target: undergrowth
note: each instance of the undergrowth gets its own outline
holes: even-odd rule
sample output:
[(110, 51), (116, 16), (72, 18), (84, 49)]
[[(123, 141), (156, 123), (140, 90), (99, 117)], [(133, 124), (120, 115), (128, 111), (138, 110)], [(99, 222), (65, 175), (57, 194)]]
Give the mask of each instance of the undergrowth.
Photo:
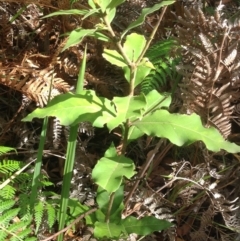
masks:
[[(204, 88), (200, 89), (200, 80), (205, 73), (212, 73), (208, 65), (207, 71), (197, 67), (204, 65), (199, 59), (211, 59), (210, 56), (218, 53), (219, 48), (213, 53), (202, 56), (187, 43), (181, 44), (181, 40), (169, 39), (157, 41), (152, 45), (167, 8), (176, 1), (163, 1), (148, 8), (144, 8), (137, 18), (119, 33), (113, 27), (113, 21), (116, 15), (117, 8), (123, 4), (124, 0), (113, 0), (97, 1), (89, 0), (87, 9), (76, 1), (70, 1), (68, 6), (44, 16), (42, 20), (61, 16), (61, 20), (72, 19), (77, 21), (89, 20), (82, 25), (71, 27), (67, 38), (60, 45), (49, 62), (49, 66), (38, 72), (37, 78), (27, 79), (32, 73), (25, 74), (24, 78), (13, 71), (7, 76), (4, 70), (2, 83), (21, 92), (40, 106), (23, 118), (21, 122), (32, 122), (35, 118), (44, 119), (38, 149), (37, 158), (27, 163), (6, 158), (5, 154), (10, 151), (14, 157), (14, 148), (0, 147), (1, 160), (0, 165), (0, 240), (39, 240), (51, 235), (48, 239), (55, 238), (59, 241), (63, 240), (65, 231), (74, 233), (78, 226), (85, 225), (82, 229), (93, 228), (91, 236), (99, 240), (127, 240), (133, 234), (137, 234), (139, 239), (159, 231), (163, 233), (164, 239), (172, 241), (174, 237), (183, 238), (187, 229), (172, 220), (177, 222), (177, 216), (180, 212), (186, 224), (193, 226), (194, 218), (187, 208), (195, 205), (196, 214), (203, 207), (202, 213), (208, 214), (209, 219), (198, 218), (197, 222), (202, 225), (189, 235), (197, 240), (200, 236), (207, 240), (204, 231), (214, 222), (215, 213), (221, 214), (225, 224), (231, 228), (236, 228), (231, 222), (236, 217), (232, 213), (235, 207), (229, 206), (216, 186), (220, 175), (228, 169), (224, 166), (211, 167), (210, 162), (207, 167), (194, 167), (187, 161), (172, 162), (170, 166), (171, 172), (162, 173), (158, 168), (163, 156), (175, 145), (179, 147), (196, 144), (207, 160), (210, 152), (215, 153), (225, 150), (228, 154), (240, 152), (240, 146), (230, 142), (216, 128), (203, 125), (201, 117), (195, 113), (171, 113), (172, 98), (179, 86), (183, 89), (193, 84), (196, 90), (193, 94), (188, 88), (182, 95), (184, 100), (191, 98), (191, 107), (195, 104), (199, 107), (204, 98), (199, 101), (195, 96), (198, 90), (205, 97)], [(101, 58), (122, 73), (126, 89), (122, 95), (111, 98), (97, 94), (93, 88), (85, 88), (87, 65), (89, 47), (85, 42), (101, 43)], [(43, 172), (44, 146), (49, 144), (47, 140), (50, 117), (55, 117), (54, 123), (65, 127), (69, 130), (66, 150), (60, 158), (63, 164), (61, 171), (62, 184), (54, 183)], [(79, 155), (77, 142), (81, 142), (80, 149), (84, 149), (84, 143), (79, 137), (79, 130), (88, 125), (92, 131), (96, 128), (105, 128), (109, 132), (119, 136), (120, 142), (118, 146), (112, 142), (107, 147), (103, 156), (99, 156), (88, 171), (83, 159), (85, 155)], [(75, 165), (78, 161), (94, 183), (94, 204), (90, 205), (69, 197), (72, 181), (77, 174)], [(127, 153), (130, 143), (136, 141), (139, 145), (145, 137), (147, 143), (155, 143), (149, 151), (140, 170), (136, 166), (136, 160)], [(235, 44), (231, 54), (218, 62), (218, 67), (221, 71), (225, 68), (238, 70), (239, 65), (232, 64), (237, 58)], [(70, 92), (68, 84), (53, 71), (67, 68), (71, 76), (77, 72), (77, 84)], [(148, 38), (137, 31), (151, 14), (157, 14), (157, 20)], [(69, 49), (74, 50), (79, 65), (76, 69), (72, 63), (65, 61), (64, 66), (58, 62)], [(151, 211), (148, 215), (136, 215), (129, 211), (132, 202), (140, 203)], [(197, 42), (204, 51), (208, 51), (208, 47), (214, 47), (208, 38), (200, 34), (202, 42)], [(61, 133), (53, 131), (54, 150), (61, 147)], [(163, 183), (156, 191), (147, 184), (152, 182), (151, 174)], [(217, 92), (212, 93), (208, 92), (208, 98), (214, 97), (213, 106), (207, 108), (215, 110), (216, 99), (221, 100)], [(92, 78), (92, 84), (107, 86), (103, 81)], [(202, 17), (199, 21), (208, 22), (200, 10), (192, 9)], [(196, 17), (185, 8), (185, 16)], [(25, 57), (32, 66), (39, 64), (41, 55), (35, 64)], [(151, 194), (145, 194), (144, 183), (149, 189)], [(187, 21), (177, 18), (182, 24), (188, 26)], [(227, 106), (228, 114), (234, 109)], [(181, 55), (182, 47), (187, 55)], [(207, 87), (212, 89), (216, 81)], [(26, 108), (23, 102), (20, 110)], [(167, 187), (170, 189), (165, 192), (161, 191)], [(180, 27), (178, 31), (187, 32)], [(215, 180), (212, 187), (211, 179)], [(55, 190), (60, 189), (61, 195)], [(75, 47), (81, 46), (81, 51)], [(170, 202), (172, 207), (166, 207)], [(79, 188), (80, 184), (74, 186)]]

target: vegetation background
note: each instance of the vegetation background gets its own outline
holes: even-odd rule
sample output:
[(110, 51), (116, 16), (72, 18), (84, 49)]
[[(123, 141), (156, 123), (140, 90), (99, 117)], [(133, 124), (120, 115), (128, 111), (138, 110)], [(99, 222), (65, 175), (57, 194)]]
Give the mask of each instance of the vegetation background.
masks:
[[(156, 0), (114, 1), (113, 5), (104, 5), (107, 1), (59, 1), (41, 0), (34, 2), (29, 0), (13, 1), (0, 1), (0, 155), (0, 240), (99, 240), (164, 240), (175, 241), (238, 240), (240, 228), (239, 213), (239, 127), (239, 77), (240, 67), (239, 40), (240, 26), (239, 11), (240, 2), (236, 0), (220, 1), (161, 1), (162, 5)], [(116, 118), (97, 121), (100, 114), (89, 114), (84, 108), (91, 108), (89, 96), (103, 108), (116, 112)], [(146, 39), (149, 45), (139, 62), (134, 56)], [(74, 97), (79, 108), (74, 111), (75, 115), (84, 115), (80, 119), (67, 109), (72, 103), (67, 100)], [(133, 63), (137, 63), (135, 84), (127, 69), (133, 70)], [(146, 8), (151, 9), (141, 20), (141, 11)], [(129, 134), (132, 126), (142, 133)], [(62, 115), (62, 103), (66, 103), (67, 112)], [(110, 10), (116, 7), (116, 14), (112, 20)], [(124, 53), (132, 57), (130, 65), (126, 60)], [(156, 120), (157, 125), (150, 127), (149, 120)], [(114, 176), (105, 184), (107, 175)], [(111, 165), (114, 160), (117, 164), (116, 170)], [(128, 39), (136, 41), (129, 45)], [(127, 51), (127, 43), (132, 51)], [(67, 165), (70, 175), (66, 174)], [(121, 110), (126, 110), (127, 116)], [(119, 183), (113, 183), (119, 178)], [(106, 18), (111, 24), (107, 25)], [(72, 96), (69, 92), (77, 93)]]

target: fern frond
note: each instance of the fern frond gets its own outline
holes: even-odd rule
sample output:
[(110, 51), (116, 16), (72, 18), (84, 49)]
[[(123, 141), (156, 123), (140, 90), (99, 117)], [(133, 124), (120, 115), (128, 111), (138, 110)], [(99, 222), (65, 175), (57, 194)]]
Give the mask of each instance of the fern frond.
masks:
[(11, 147), (1, 146), (0, 147), (0, 156), (10, 151), (15, 151), (15, 149)]
[(3, 230), (4, 229), (6, 228), (0, 226), (0, 241), (5, 241), (7, 236), (8, 236), (8, 233)]
[(176, 43), (174, 40), (168, 39), (170, 40), (161, 41), (157, 43), (150, 48), (149, 49), (146, 54), (146, 56), (151, 62), (154, 66), (155, 67), (144, 80), (141, 85), (141, 91), (146, 94), (152, 90), (155, 89), (162, 91), (163, 92), (164, 91), (159, 89), (167, 86), (168, 82), (169, 80), (175, 82), (173, 83), (169, 83), (171, 85), (175, 86), (178, 81), (180, 80), (181, 76), (177, 73), (176, 68), (177, 64), (179, 63), (179, 59), (177, 58), (172, 58), (171, 55), (171, 51), (175, 48), (177, 47)]
[(37, 233), (41, 224), (43, 216), (44, 210), (44, 203), (40, 201), (35, 205), (34, 210), (34, 219), (36, 223), (36, 228), (35, 233)]
[(7, 174), (13, 173), (14, 172), (18, 170), (22, 167), (21, 162), (13, 160), (2, 160), (4, 161), (0, 161), (0, 173)]
[(13, 199), (15, 196), (16, 190), (13, 186), (9, 185), (7, 185), (1, 189), (0, 195), (0, 199), (6, 200), (9, 199)]
[(0, 225), (4, 227), (7, 227), (8, 226), (10, 221), (15, 217), (17, 216), (20, 210), (20, 208), (13, 208), (15, 209), (10, 209), (6, 211), (3, 212), (0, 217)]
[(54, 224), (56, 220), (56, 211), (52, 204), (47, 203), (46, 206), (47, 216), (49, 228), (51, 229)]
[(0, 214), (5, 210), (7, 210), (13, 207), (15, 203), (15, 201), (13, 200), (7, 200), (5, 201), (0, 201)]

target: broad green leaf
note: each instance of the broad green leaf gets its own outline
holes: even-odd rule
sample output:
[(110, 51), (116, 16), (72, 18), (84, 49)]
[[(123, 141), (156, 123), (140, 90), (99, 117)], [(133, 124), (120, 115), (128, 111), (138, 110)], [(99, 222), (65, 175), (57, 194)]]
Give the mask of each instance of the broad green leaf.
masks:
[(99, 12), (100, 9), (94, 9), (96, 8), (89, 10), (84, 16), (82, 19), (83, 20), (92, 15), (96, 13), (100, 13)]
[(107, 12), (107, 19), (108, 23), (111, 23), (115, 16), (116, 12), (116, 8), (114, 8), (108, 11)]
[(171, 103), (171, 95), (169, 94), (165, 96), (161, 94), (157, 91), (155, 90), (151, 90), (146, 96), (147, 104), (146, 108), (146, 112), (151, 111), (149, 110), (154, 110), (165, 107), (169, 107)]
[(62, 10), (54, 12), (43, 17), (41, 18), (45, 18), (61, 15), (84, 15), (88, 13), (90, 11), (86, 10), (72, 9), (68, 10)]
[(114, 97), (113, 101), (116, 107), (117, 115), (115, 119), (113, 119), (107, 123), (107, 125), (110, 131), (124, 122), (128, 119), (132, 120), (142, 117), (142, 114), (146, 105), (146, 100), (144, 95), (140, 95), (138, 96), (134, 96), (118, 97)]
[(90, 209), (89, 207), (80, 203), (78, 199), (73, 199), (69, 198), (68, 205), (68, 213), (72, 216), (70, 217), (75, 217), (79, 216), (84, 213)]
[(88, 2), (89, 6), (93, 9), (97, 9), (96, 8), (95, 0), (88, 0)]
[(144, 135), (144, 132), (139, 129), (135, 126), (131, 126), (129, 129), (128, 136), (128, 143), (129, 143), (134, 140), (135, 140)]
[(108, 7), (106, 8), (111, 9), (115, 8), (127, 0), (112, 0), (108, 6)]
[(121, 55), (115, 50), (104, 49), (104, 53), (102, 55), (104, 58), (112, 64), (121, 67), (127, 66), (127, 64), (123, 58), (122, 55)]
[(99, 239), (105, 238), (112, 239), (118, 239), (121, 234), (122, 230), (122, 226), (114, 223), (96, 222), (94, 225), (94, 237), (98, 238)]
[[(110, 219), (110, 221), (113, 222), (117, 223), (118, 222), (121, 220), (121, 213), (124, 208), (123, 201), (123, 185), (121, 185), (119, 189), (114, 193), (114, 197), (110, 214), (109, 213)], [(109, 204), (110, 198), (110, 194), (105, 190), (99, 186), (97, 192), (97, 203), (100, 210), (107, 216)]]
[(45, 108), (39, 108), (34, 111), (22, 120), (25, 121), (30, 121), (34, 118), (43, 118), (47, 116), (54, 116), (59, 119), (61, 124), (67, 126), (74, 125), (83, 121), (88, 121), (92, 123), (96, 127), (103, 127), (104, 124), (113, 119), (116, 115), (115, 109), (111, 101), (105, 98), (96, 96), (95, 92), (90, 90), (85, 90), (80, 94), (73, 94), (69, 93), (61, 95), (56, 96)]
[(163, 137), (168, 139), (174, 144), (178, 146), (188, 145), (196, 141), (200, 141), (204, 142), (208, 150), (216, 152), (220, 151), (222, 149), (227, 151), (231, 153), (235, 153), (240, 151), (240, 147), (233, 143), (224, 140), (220, 133), (214, 127), (208, 128), (203, 128), (201, 120), (199, 116), (195, 114), (189, 115), (171, 114), (165, 110), (157, 110), (151, 115), (146, 116), (141, 119), (143, 120), (138, 120), (132, 124), (148, 135), (153, 136)]
[[(134, 87), (135, 87), (141, 83), (144, 79), (150, 72), (154, 67), (153, 66), (151, 63), (152, 62), (147, 62), (147, 65), (146, 62), (145, 62), (138, 64), (136, 74), (134, 82)], [(130, 82), (130, 71), (129, 67), (123, 67), (124, 73), (124, 75), (127, 81)], [(146, 61), (147, 58), (144, 58), (142, 59)]]
[(110, 4), (112, 0), (94, 0), (94, 3), (101, 8), (101, 9), (104, 14), (106, 10), (108, 5)]
[(112, 143), (109, 148), (108, 148), (104, 154), (104, 158), (105, 157), (109, 158), (117, 156), (117, 151), (113, 143)]
[(95, 182), (109, 193), (115, 192), (120, 186), (122, 182), (123, 176), (127, 177), (128, 179), (132, 177), (135, 173), (134, 171), (135, 167), (133, 162), (131, 159), (127, 158), (124, 156), (120, 155), (120, 156), (111, 157), (111, 158), (104, 157), (100, 159), (94, 168), (92, 172), (92, 177)]
[(158, 231), (165, 230), (172, 226), (173, 225), (169, 222), (165, 220), (161, 220), (151, 216), (149, 217), (145, 217), (141, 219), (138, 219), (132, 216), (130, 216), (123, 220), (122, 221), (123, 230), (128, 234), (135, 233), (139, 235), (147, 235), (153, 233), (154, 231)]
[(109, 37), (98, 31), (95, 32), (91, 35), (89, 36), (93, 36), (97, 39), (105, 42), (110, 42), (111, 40)]
[(125, 53), (132, 62), (136, 62), (141, 53), (144, 48), (146, 44), (146, 40), (144, 36), (143, 35), (135, 34), (137, 33), (132, 33), (126, 37), (126, 40), (123, 47)]
[(141, 25), (142, 24), (143, 24), (146, 17), (148, 15), (158, 10), (162, 7), (173, 4), (176, 1), (162, 1), (161, 3), (157, 4), (156, 4), (152, 7), (151, 8), (147, 8), (143, 9), (141, 14), (136, 21), (132, 22), (123, 33), (121, 37), (122, 39), (123, 37), (129, 30)]
[(62, 51), (62, 52), (68, 48), (75, 45), (80, 43), (83, 39), (83, 38), (87, 36), (92, 35), (98, 30), (94, 29), (86, 29), (81, 28), (74, 30), (70, 33), (69, 38), (67, 41), (67, 42)]

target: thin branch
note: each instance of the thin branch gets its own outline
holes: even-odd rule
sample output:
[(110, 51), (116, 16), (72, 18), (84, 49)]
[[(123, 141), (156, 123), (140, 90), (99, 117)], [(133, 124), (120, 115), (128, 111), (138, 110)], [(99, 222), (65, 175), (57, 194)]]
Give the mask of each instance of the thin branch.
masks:
[(166, 6), (164, 7), (163, 7), (162, 11), (159, 17), (158, 21), (153, 30), (145, 46), (136, 63), (136, 65), (140, 63), (146, 52), (149, 48), (152, 41), (153, 40), (156, 33), (159, 27), (165, 13), (167, 9), (167, 6)]

